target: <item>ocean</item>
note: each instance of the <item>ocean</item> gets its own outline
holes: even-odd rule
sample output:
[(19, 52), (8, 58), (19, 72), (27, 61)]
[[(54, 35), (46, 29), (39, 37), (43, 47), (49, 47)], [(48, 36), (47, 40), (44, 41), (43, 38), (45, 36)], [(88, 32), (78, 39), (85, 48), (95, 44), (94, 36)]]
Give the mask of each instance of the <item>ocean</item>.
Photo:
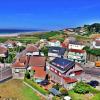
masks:
[(4, 35), (9, 34), (11, 34), (18, 33), (16, 34), (20, 33), (18, 34), (22, 33), (26, 33), (30, 32), (28, 33), (35, 32), (40, 32), (44, 30), (31, 30), (19, 29), (0, 29), (0, 34), (6, 34)]

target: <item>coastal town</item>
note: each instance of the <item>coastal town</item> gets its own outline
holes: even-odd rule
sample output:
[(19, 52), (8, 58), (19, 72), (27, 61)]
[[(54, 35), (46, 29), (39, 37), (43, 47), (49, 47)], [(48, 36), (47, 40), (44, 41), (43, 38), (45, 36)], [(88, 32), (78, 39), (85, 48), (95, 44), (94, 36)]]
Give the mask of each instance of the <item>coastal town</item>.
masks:
[[(14, 93), (10, 94), (10, 90), (2, 89), (1, 85), (6, 84), (5, 86), (7, 87), (7, 85), (11, 84), (16, 85), (20, 83), (25, 85), (28, 89), (26, 91), (26, 95), (29, 89), (32, 89), (32, 92), (30, 96), (33, 95), (34, 97), (32, 100), (100, 100), (100, 34), (93, 30), (92, 34), (87, 35), (86, 32), (85, 28), (81, 27), (82, 28), (77, 28), (75, 29), (69, 28), (57, 31), (45, 32), (44, 33), (20, 35), (11, 37), (5, 37), (5, 40), (2, 35), (2, 37), (0, 37), (0, 87), (0, 100), (30, 100), (32, 99), (25, 99), (17, 97), (17, 92), (16, 94), (16, 98)], [(16, 91), (14, 86), (12, 87), (13, 91)], [(34, 94), (38, 96), (38, 98), (35, 98), (35, 97)], [(6, 91), (7, 91), (9, 95), (7, 95)], [(4, 90), (6, 94), (3, 93)]]

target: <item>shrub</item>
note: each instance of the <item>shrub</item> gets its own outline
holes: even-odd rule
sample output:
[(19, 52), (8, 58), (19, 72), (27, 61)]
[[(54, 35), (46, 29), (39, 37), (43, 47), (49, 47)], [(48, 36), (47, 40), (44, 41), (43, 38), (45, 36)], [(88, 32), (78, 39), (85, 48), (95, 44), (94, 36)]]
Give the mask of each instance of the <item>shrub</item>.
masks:
[(26, 71), (25, 76), (27, 79), (30, 79), (30, 75), (29, 71)]
[(61, 86), (58, 82), (57, 84), (52, 87), (55, 88), (57, 90), (58, 90), (62, 87)]
[(39, 86), (41, 85), (39, 85), (33, 81), (29, 79), (25, 78), (24, 77), (24, 81), (30, 85), (38, 91), (44, 95), (48, 95), (49, 94), (48, 91), (47, 91), (41, 87)]
[(60, 90), (61, 94), (65, 96), (66, 95), (68, 95), (68, 92), (66, 88), (60, 88)]
[(81, 94), (89, 93), (90, 89), (90, 86), (87, 84), (83, 82), (79, 82), (79, 84), (78, 82), (74, 88), (74, 92)]
[(61, 100), (61, 98), (57, 96), (55, 96), (51, 99), (54, 100)]

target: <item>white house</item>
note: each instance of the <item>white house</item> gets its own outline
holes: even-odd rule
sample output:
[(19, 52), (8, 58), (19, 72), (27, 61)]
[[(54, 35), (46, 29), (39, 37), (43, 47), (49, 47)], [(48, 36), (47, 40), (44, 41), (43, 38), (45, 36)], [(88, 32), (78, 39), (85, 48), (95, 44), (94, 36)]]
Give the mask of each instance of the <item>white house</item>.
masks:
[(86, 46), (81, 43), (77, 42), (71, 42), (70, 41), (69, 46), (68, 48), (71, 49), (76, 49), (81, 50)]
[(27, 53), (25, 54), (28, 56), (36, 56), (40, 54), (39, 49), (34, 45), (28, 45), (25, 50), (26, 50)]
[(56, 40), (52, 40), (48, 42), (48, 46), (50, 47), (54, 46), (55, 47), (60, 47), (61, 45), (60, 41)]
[(93, 42), (92, 45), (93, 43), (93, 48), (100, 49), (100, 38), (96, 38)]

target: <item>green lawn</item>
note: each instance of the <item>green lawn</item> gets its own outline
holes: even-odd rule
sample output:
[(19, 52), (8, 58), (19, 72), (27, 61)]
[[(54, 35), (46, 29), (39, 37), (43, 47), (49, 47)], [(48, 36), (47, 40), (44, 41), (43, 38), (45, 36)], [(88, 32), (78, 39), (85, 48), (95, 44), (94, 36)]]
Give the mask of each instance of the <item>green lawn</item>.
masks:
[(16, 37), (0, 37), (0, 44), (2, 41), (2, 43), (8, 40), (20, 41), (20, 42), (24, 43), (28, 42), (35, 43), (39, 40), (39, 38), (34, 36), (21, 36), (20, 38)]
[(41, 87), (39, 87), (41, 86), (31, 80), (26, 78), (23, 80), (30, 85), (37, 90), (44, 95), (47, 95), (49, 92)]
[(6, 98), (4, 97), (8, 98), (10, 97), (17, 98), (19, 99), (17, 100), (43, 100), (45, 99), (41, 97), (37, 94), (31, 89), (28, 87), (24, 85), (22, 80), (10, 80), (6, 82), (0, 84), (0, 94), (1, 98), (0, 100), (2, 100), (2, 98)]
[[(100, 100), (100, 91), (97, 90), (91, 87), (91, 90), (89, 94), (80, 94), (76, 93), (72, 90), (71, 90), (67, 93), (69, 93), (69, 97), (70, 95), (72, 98), (72, 100)], [(92, 97), (91, 95), (92, 93)]]

